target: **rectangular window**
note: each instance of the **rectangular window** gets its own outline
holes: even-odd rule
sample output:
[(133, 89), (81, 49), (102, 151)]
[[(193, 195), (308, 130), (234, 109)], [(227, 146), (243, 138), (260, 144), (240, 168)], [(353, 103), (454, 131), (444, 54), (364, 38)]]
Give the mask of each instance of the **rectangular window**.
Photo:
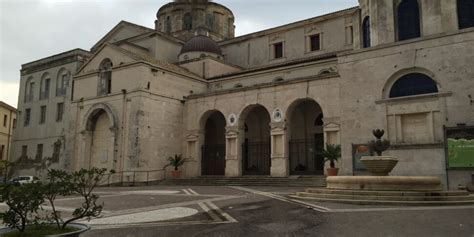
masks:
[(36, 160), (42, 160), (43, 156), (43, 144), (38, 144), (37, 147)]
[(15, 119), (13, 119), (13, 123), (12, 127), (15, 128), (16, 128), (16, 126), (17, 120)]
[(26, 109), (25, 112), (25, 116), (24, 125), (25, 127), (29, 125), (30, 123), (31, 113), (31, 109)]
[(310, 44), (310, 50), (313, 51), (317, 51), (321, 49), (321, 41), (320, 34), (317, 34), (309, 36)]
[(24, 146), (22, 146), (21, 154), (21, 158), (24, 159), (28, 158), (27, 157), (27, 152), (28, 148), (25, 144)]
[(4, 160), (3, 159), (4, 156), (3, 156), (5, 145), (1, 145), (0, 148), (0, 160)]
[(40, 115), (40, 124), (44, 124), (46, 120), (46, 106), (41, 106)]
[(273, 45), (274, 49), (274, 57), (275, 59), (280, 58), (284, 57), (283, 56), (283, 42), (279, 42), (281, 43), (277, 43)]
[(4, 115), (3, 126), (6, 127), (7, 126), (8, 116), (6, 115)]
[(57, 108), (56, 121), (58, 122), (62, 121), (64, 110), (64, 103), (59, 103), (57, 104)]

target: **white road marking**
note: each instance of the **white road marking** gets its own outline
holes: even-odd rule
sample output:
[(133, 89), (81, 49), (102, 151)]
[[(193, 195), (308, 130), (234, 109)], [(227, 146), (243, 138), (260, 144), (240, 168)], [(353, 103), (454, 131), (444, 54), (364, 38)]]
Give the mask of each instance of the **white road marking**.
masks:
[(206, 204), (202, 202), (203, 203), (198, 203), (198, 204), (205, 212), (209, 214), (214, 221), (222, 221), (222, 219), (215, 214), (210, 208), (208, 208)]
[(230, 222), (234, 223), (238, 222), (235, 218), (231, 217), (228, 213), (225, 212), (214, 204), (215, 203), (208, 202), (207, 205), (209, 205), (212, 209), (216, 211), (222, 216), (228, 220)]
[(291, 203), (299, 205), (303, 205), (303, 206), (311, 208), (314, 210), (321, 212), (329, 212), (332, 210), (331, 209), (324, 207), (305, 202), (298, 200), (285, 197), (277, 195), (267, 192), (263, 192), (261, 191), (248, 188), (241, 187), (235, 186), (229, 186), (231, 187), (239, 190), (248, 192), (263, 196), (282, 201), (287, 203)]
[(113, 225), (122, 224), (137, 224), (151, 222), (157, 222), (169, 220), (182, 218), (192, 216), (198, 213), (198, 210), (192, 208), (182, 207), (175, 207), (173, 208), (169, 208), (138, 213), (122, 215), (103, 218), (98, 219), (94, 219), (89, 222), (91, 224)]
[(190, 192), (185, 189), (182, 189), (182, 191), (188, 195), (191, 195)]
[(190, 188), (187, 190), (194, 195), (199, 195), (197, 192)]

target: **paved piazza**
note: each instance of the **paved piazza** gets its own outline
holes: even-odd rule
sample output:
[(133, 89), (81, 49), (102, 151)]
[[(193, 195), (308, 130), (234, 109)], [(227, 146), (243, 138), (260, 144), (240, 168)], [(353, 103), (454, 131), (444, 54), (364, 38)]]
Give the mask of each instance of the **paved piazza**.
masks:
[[(289, 198), (288, 195), (304, 188), (266, 187), (251, 187), (151, 186), (150, 187), (102, 188), (97, 190), (104, 204), (103, 218), (90, 221), (93, 230), (83, 236), (87, 237), (122, 236), (126, 237), (171, 236), (337, 236), (465, 236), (474, 237), (474, 206), (436, 207), (400, 207), (378, 206), (356, 206), (352, 205), (301, 201)], [(73, 207), (81, 201), (77, 198), (59, 199), (58, 205), (65, 215), (71, 212)], [(4, 204), (0, 204), (0, 209), (6, 208)]]

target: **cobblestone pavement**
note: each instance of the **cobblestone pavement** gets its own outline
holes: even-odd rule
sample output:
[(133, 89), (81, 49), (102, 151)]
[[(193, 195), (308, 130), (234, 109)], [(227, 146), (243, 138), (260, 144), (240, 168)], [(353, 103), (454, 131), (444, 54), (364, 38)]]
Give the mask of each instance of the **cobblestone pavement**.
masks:
[[(322, 236), (461, 236), (474, 237), (474, 206), (448, 207), (400, 207), (378, 206), (358, 206), (342, 204), (310, 202), (291, 199), (287, 196), (304, 188), (265, 187), (209, 187), (151, 186), (145, 187), (101, 188), (97, 190), (104, 205), (103, 217), (91, 221), (92, 230), (82, 236), (87, 237), (121, 236), (128, 237), (157, 236)], [(60, 199), (57, 205), (67, 216), (81, 200), (76, 198)], [(5, 209), (4, 205), (0, 204), (0, 209)]]

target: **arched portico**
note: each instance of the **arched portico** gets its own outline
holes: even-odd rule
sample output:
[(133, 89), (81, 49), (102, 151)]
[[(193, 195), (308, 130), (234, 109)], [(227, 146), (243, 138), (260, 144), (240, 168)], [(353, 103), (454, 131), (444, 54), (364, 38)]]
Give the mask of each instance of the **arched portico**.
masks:
[(324, 159), (322, 156), (322, 151), (324, 148), (324, 143), (323, 112), (321, 106), (315, 101), (311, 99), (302, 99), (294, 102), (290, 105), (286, 113), (287, 117), (287, 124), (288, 130), (287, 135), (289, 139), (288, 144), (289, 171), (291, 175), (320, 175), (324, 174)]
[(243, 175), (270, 175), (271, 163), (270, 126), (270, 116), (266, 108), (261, 105), (250, 105), (244, 109), (240, 115), (239, 126), (243, 131), (242, 152), (242, 171)]
[(226, 120), (223, 114), (219, 111), (213, 110), (214, 111), (209, 111), (204, 114), (201, 119), (201, 127), (204, 132), (204, 139), (203, 144), (201, 148), (201, 175), (225, 175), (226, 151)]

